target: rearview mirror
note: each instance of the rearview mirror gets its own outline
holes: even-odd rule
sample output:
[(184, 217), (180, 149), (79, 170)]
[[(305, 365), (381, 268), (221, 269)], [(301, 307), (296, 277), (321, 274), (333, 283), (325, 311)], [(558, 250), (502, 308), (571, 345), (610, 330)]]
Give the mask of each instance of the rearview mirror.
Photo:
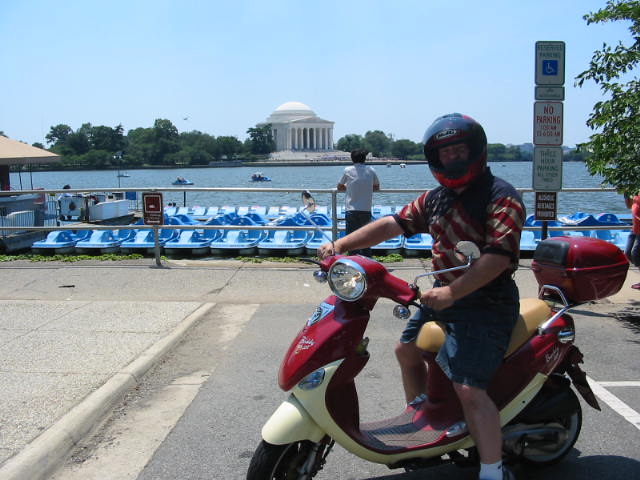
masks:
[(477, 245), (470, 241), (459, 241), (456, 246), (456, 251), (465, 257), (465, 259), (473, 260), (477, 260), (480, 256), (480, 251)]

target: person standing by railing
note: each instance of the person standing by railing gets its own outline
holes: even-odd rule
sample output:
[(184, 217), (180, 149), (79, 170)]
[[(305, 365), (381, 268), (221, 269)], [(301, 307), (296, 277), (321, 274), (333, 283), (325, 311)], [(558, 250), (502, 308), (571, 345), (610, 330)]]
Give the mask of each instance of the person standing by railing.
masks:
[[(346, 191), (345, 210), (346, 233), (347, 235), (367, 224), (372, 220), (371, 212), (372, 208), (372, 199), (373, 191), (380, 191), (380, 182), (373, 168), (365, 164), (366, 157), (369, 152), (364, 149), (357, 149), (351, 152), (351, 158), (353, 165), (345, 168), (343, 175), (337, 185), (337, 191)], [(350, 255), (361, 254), (367, 256), (372, 256), (372, 252), (370, 248), (364, 248), (351, 251)]]
[[(632, 230), (630, 235), (629, 235), (625, 251), (625, 254), (631, 263), (636, 267), (640, 267), (640, 193), (632, 197), (625, 195), (625, 203), (627, 207), (631, 209), (632, 217)], [(640, 283), (636, 283), (630, 287), (634, 289), (640, 290)]]

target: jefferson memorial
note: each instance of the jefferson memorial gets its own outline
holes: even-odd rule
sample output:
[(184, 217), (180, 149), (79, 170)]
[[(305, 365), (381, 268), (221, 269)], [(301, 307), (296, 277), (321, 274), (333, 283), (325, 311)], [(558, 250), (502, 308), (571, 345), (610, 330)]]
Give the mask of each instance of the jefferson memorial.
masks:
[(319, 118), (310, 107), (300, 102), (292, 101), (279, 105), (264, 122), (258, 123), (258, 126), (271, 125), (272, 133), (278, 152), (311, 152), (316, 153), (333, 151), (333, 122)]

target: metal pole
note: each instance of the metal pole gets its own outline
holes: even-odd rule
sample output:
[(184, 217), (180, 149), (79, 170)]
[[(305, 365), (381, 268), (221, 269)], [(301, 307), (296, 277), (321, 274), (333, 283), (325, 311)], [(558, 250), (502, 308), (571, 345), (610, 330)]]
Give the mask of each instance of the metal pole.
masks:
[(331, 194), (332, 212), (332, 234), (333, 242), (337, 240), (338, 231), (337, 230), (337, 190), (333, 189)]
[(541, 239), (544, 240), (548, 238), (548, 222), (546, 221), (542, 221)]
[(154, 253), (155, 261), (157, 266), (162, 266), (160, 255), (159, 233), (159, 226), (157, 225), (153, 225), (154, 237)]

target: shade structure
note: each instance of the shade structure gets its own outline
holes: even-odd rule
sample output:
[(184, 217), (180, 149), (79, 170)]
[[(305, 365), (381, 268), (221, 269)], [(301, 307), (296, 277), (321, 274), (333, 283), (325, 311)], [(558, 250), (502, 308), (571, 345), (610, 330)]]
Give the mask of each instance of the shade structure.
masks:
[(46, 150), (35, 147), (29, 145), (0, 135), (0, 165), (20, 165), (38, 163), (56, 163), (60, 161), (60, 156)]

